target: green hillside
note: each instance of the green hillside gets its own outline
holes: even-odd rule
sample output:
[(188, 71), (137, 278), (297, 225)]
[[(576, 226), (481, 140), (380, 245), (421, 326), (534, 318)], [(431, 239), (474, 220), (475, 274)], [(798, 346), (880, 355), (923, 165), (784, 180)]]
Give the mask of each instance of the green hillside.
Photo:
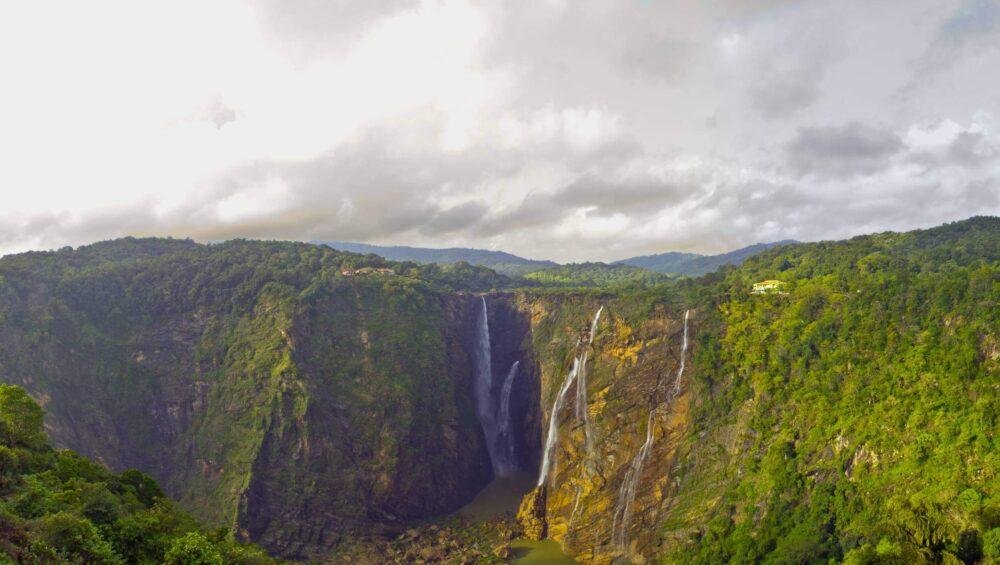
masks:
[[(125, 554), (106, 524), (165, 510), (169, 503), (145, 504), (121, 484), (148, 472), (184, 510), (220, 532), (204, 532), (189, 517), (134, 534), (164, 554), (183, 535), (224, 557), (241, 547), (225, 540), (255, 541), (274, 555), (297, 560), (446, 561), (507, 559), (511, 537), (546, 537), (582, 563), (619, 560), (697, 563), (991, 563), (1000, 558), (1000, 453), (995, 440), (1000, 400), (1000, 218), (976, 218), (932, 229), (777, 247), (701, 278), (677, 278), (626, 265), (584, 264), (555, 267), (515, 280), (483, 267), (399, 262), (302, 243), (243, 241), (204, 245), (182, 240), (124, 239), (73, 249), (0, 258), (0, 381), (21, 386), (43, 406), (51, 442), (96, 460), (101, 467), (48, 447), (38, 435), (36, 408), (8, 422), (36, 421), (21, 441), (4, 444), (16, 480), (4, 484), (2, 550), (14, 558), (68, 551), (40, 525), (50, 514), (75, 528), (90, 550)], [(519, 522), (507, 514), (474, 524), (453, 515), (494, 478), (476, 394), (485, 362), (492, 376), (490, 401), (509, 393), (511, 450), (520, 469), (533, 476), (551, 436), (552, 472), (524, 500)], [(100, 482), (116, 497), (114, 520), (91, 516), (77, 491)], [(35, 486), (61, 493), (41, 510), (18, 506)], [(754, 283), (774, 280), (768, 289), (754, 294)]]
[(0, 556), (22, 563), (166, 563), (170, 564), (213, 563), (265, 564), (274, 562), (257, 547), (234, 542), (225, 531), (208, 531), (166, 498), (154, 480), (133, 468), (117, 475), (71, 451), (53, 449), (42, 427), (43, 411), (20, 387), (0, 384)]
[[(930, 230), (859, 237), (848, 241), (798, 245), (765, 252), (700, 289), (713, 304), (699, 336), (692, 394), (695, 400), (679, 491), (661, 531), (676, 542), (676, 560), (704, 562), (815, 562), (832, 559), (855, 563), (976, 561), (1000, 558), (1000, 451), (997, 444), (1000, 368), (1000, 219), (976, 218)], [(752, 295), (747, 292), (753, 282), (776, 278), (787, 283), (782, 294)]]
[(361, 254), (373, 254), (394, 261), (409, 261), (424, 264), (434, 263), (443, 264), (465, 263), (489, 268), (508, 276), (523, 275), (533, 271), (557, 266), (556, 262), (527, 259), (507, 252), (469, 248), (426, 248), (406, 246), (384, 246), (360, 243), (332, 241), (316, 241), (315, 243), (339, 250)]
[(615, 263), (638, 267), (656, 272), (681, 276), (700, 276), (714, 271), (723, 266), (738, 266), (751, 257), (773, 247), (798, 243), (793, 240), (784, 240), (776, 242), (756, 244), (728, 252), (715, 255), (704, 255), (692, 253), (672, 252), (626, 258)]

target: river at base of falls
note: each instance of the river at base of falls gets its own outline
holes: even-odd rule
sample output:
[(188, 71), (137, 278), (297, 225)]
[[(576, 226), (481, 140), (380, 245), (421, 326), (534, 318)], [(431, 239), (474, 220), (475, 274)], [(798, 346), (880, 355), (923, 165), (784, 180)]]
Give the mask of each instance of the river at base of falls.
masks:
[[(457, 512), (462, 518), (471, 522), (480, 522), (503, 516), (511, 516), (515, 515), (523, 496), (534, 488), (534, 476), (528, 473), (517, 472), (511, 475), (498, 477), (477, 494), (473, 500)], [(578, 563), (563, 552), (557, 542), (547, 539), (536, 541), (525, 539), (515, 539), (510, 542), (513, 558), (512, 563), (521, 565), (564, 564)]]
[(547, 565), (552, 564), (557, 565), (572, 564), (579, 563), (564, 553), (557, 542), (547, 539), (536, 541), (524, 539), (517, 539), (510, 542), (513, 558), (511, 563), (519, 565)]

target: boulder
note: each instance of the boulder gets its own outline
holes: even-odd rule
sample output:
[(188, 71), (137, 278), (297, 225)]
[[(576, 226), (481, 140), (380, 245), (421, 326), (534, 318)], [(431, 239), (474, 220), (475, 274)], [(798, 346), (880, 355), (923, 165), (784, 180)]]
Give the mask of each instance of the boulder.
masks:
[(520, 525), (526, 538), (537, 541), (543, 539), (547, 533), (547, 524), (545, 516), (546, 508), (546, 488), (544, 485), (535, 488), (530, 492), (526, 494), (521, 503), (517, 515), (517, 521)]

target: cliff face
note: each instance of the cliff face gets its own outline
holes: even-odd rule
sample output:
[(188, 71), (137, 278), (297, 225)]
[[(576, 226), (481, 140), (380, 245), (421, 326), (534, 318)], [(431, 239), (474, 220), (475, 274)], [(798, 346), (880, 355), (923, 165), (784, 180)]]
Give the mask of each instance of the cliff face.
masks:
[[(228, 276), (245, 267), (244, 284), (204, 301), (186, 299), (217, 257), (197, 257), (187, 272), (174, 268), (150, 274), (151, 267), (114, 262), (72, 277), (70, 282), (6, 280), (0, 287), (0, 379), (25, 386), (47, 408), (46, 424), (56, 444), (77, 450), (117, 470), (134, 467), (150, 472), (184, 506), (211, 523), (232, 527), (241, 538), (256, 540), (276, 554), (294, 558), (317, 557), (350, 536), (397, 532), (414, 521), (451, 512), (468, 502), (493, 476), (474, 406), (472, 355), (480, 299), (476, 296), (432, 288), (416, 279), (399, 276), (339, 278), (334, 255), (328, 268), (311, 264), (301, 279), (282, 280), (294, 265), (280, 265), (271, 279), (253, 280), (258, 263), (277, 262), (284, 250), (265, 249), (243, 264), (226, 257)], [(523, 367), (512, 392), (516, 455), (522, 466), (532, 469), (538, 452), (537, 369), (531, 359), (528, 321), (502, 297), (489, 297), (494, 371), (500, 382), (515, 360)], [(227, 286), (216, 279), (207, 285), (214, 293)], [(312, 260), (313, 248), (302, 245), (303, 260)], [(156, 282), (154, 289), (141, 284), (142, 277)], [(94, 302), (95, 287), (107, 300)]]
[[(148, 253), (72, 251), (0, 259), (0, 381), (22, 385), (47, 408), (46, 424), (54, 440), (117, 469), (136, 467), (153, 475), (190, 511), (286, 557), (314, 558), (352, 538), (392, 533), (466, 504), (493, 476), (473, 398), (479, 312), (485, 302), (489, 322), (493, 402), (513, 364), (519, 364), (511, 395), (515, 461), (524, 470), (544, 474), (542, 485), (525, 497), (519, 514), (525, 535), (551, 538), (583, 562), (661, 559), (684, 562), (851, 560), (977, 561), (1000, 539), (1000, 509), (996, 489), (996, 425), (998, 226), (996, 220), (978, 220), (931, 230), (804, 245), (765, 252), (737, 269), (661, 286), (476, 294), (495, 282), (495, 275), (460, 266), (465, 293), (446, 284), (455, 273), (406, 267), (406, 276), (341, 277), (341, 264), (362, 259), (307, 245), (238, 242), (221, 246), (159, 243)], [(753, 283), (777, 277), (785, 284), (779, 293), (752, 295)]]
[[(550, 452), (551, 466), (543, 484), (525, 497), (519, 515), (526, 534), (556, 539), (567, 553), (585, 562), (609, 562), (619, 556), (639, 560), (653, 556), (657, 550), (657, 526), (674, 477), (677, 443), (687, 423), (689, 401), (684, 380), (690, 363), (678, 383), (684, 328), (684, 312), (675, 306), (615, 298), (521, 296), (517, 305), (531, 316), (535, 352), (541, 366), (543, 434), (549, 434), (548, 427), (557, 395), (572, 371), (575, 357), (580, 361), (574, 379), (555, 418), (559, 437)], [(590, 328), (597, 310), (604, 307), (594, 328), (593, 341), (588, 344)], [(580, 378), (586, 378), (586, 398), (578, 395)], [(697, 316), (691, 316), (688, 339), (692, 340)], [(578, 409), (580, 402), (586, 402), (586, 420)], [(636, 464), (636, 456), (645, 451), (641, 465)]]

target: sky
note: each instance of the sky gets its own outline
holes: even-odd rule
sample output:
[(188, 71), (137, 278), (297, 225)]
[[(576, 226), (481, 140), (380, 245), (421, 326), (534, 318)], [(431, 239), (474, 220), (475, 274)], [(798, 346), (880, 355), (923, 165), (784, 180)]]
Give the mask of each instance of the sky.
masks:
[(173, 0), (169, 2), (0, 0), (0, 253), (78, 245), (127, 235), (189, 237), (202, 242), (236, 238), (356, 241), (433, 247), (472, 246), (561, 261), (608, 260), (664, 251), (719, 252), (766, 241), (835, 239), (879, 231), (913, 229), (1000, 211), (1000, 2), (993, 0), (782, 1), (778, 0), (511, 0), (507, 1)]

